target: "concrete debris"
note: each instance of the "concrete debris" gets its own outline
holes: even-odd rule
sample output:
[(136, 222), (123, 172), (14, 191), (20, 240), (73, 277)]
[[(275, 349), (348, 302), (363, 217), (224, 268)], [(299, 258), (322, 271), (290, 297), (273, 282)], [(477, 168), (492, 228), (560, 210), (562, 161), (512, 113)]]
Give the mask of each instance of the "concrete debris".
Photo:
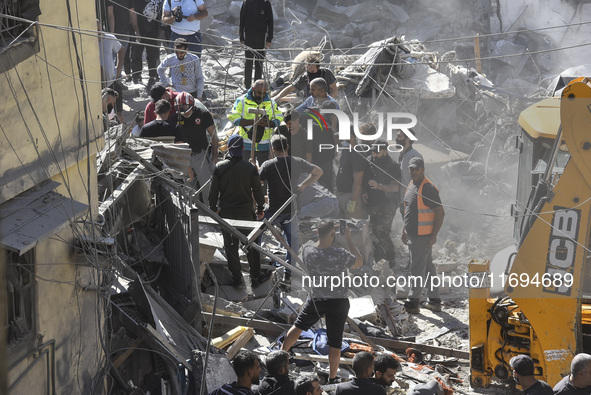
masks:
[[(525, 5), (524, 1), (499, 0), (494, 11), (484, 2), (455, 2), (464, 6), (452, 7), (428, 1), (376, 2), (360, 0), (305, 0), (296, 3), (273, 0), (276, 36), (264, 67), (272, 91), (277, 91), (305, 71), (304, 56), (317, 51), (323, 65), (332, 69), (337, 79), (342, 107), (360, 113), (363, 121), (375, 121), (376, 112), (396, 111), (413, 113), (419, 121), (414, 130), (419, 139), (415, 146), (427, 159), (427, 166), (446, 195), (446, 203), (459, 211), (448, 218), (432, 253), (438, 273), (460, 278), (466, 274), (466, 264), (471, 258), (496, 252), (511, 237), (500, 224), (489, 220), (475, 221), (468, 214), (489, 206), (494, 214), (505, 215), (506, 209), (498, 204), (500, 195), (513, 194), (514, 183), (506, 179), (518, 161), (514, 143), (516, 117), (520, 111), (540, 96), (558, 94), (571, 77), (589, 73), (589, 68), (578, 67), (556, 78), (556, 55), (537, 51), (585, 42), (591, 35), (589, 26), (486, 37), (475, 47), (473, 32), (506, 31), (546, 26), (559, 7), (573, 8), (572, 21), (584, 21), (581, 16), (591, 5), (574, 5), (555, 0)], [(222, 229), (237, 231), (237, 223), (222, 224), (197, 201), (184, 183), (190, 157), (189, 147), (165, 140), (128, 139), (128, 129), (117, 125), (106, 133), (106, 148), (98, 157), (100, 196), (106, 232), (121, 248), (117, 256), (119, 278), (111, 290), (116, 313), (112, 350), (131, 344), (139, 350), (114, 354), (114, 377), (133, 377), (132, 386), (119, 379), (121, 388), (154, 388), (163, 381), (177, 389), (185, 385), (200, 386), (201, 376), (176, 377), (174, 364), (179, 362), (190, 372), (205, 368), (207, 391), (234, 379), (227, 357), (243, 346), (264, 356), (277, 346), (275, 340), (291, 326), (308, 295), (300, 274), (294, 272), (288, 282), (285, 269), (278, 263), (285, 259), (285, 248), (271, 232), (263, 232), (260, 245), (264, 278), (260, 284), (249, 277), (245, 251), (239, 253), (245, 281), (241, 288), (234, 287), (223, 251)], [(352, 286), (350, 290), (350, 320), (344, 335), (364, 347), (393, 354), (403, 363), (390, 390), (396, 393), (414, 392), (419, 385), (434, 385), (464, 393), (468, 386), (456, 380), (468, 356), (466, 287), (443, 283), (444, 314), (426, 312), (420, 316), (408, 315), (402, 303), (410, 287), (403, 283), (391, 288)], [(243, 47), (238, 45), (238, 23), (241, 1), (223, 0), (207, 5), (211, 16), (202, 21), (204, 44), (215, 46), (201, 57), (206, 84), (204, 103), (213, 115), (220, 139), (220, 152), (225, 154), (229, 132), (227, 114), (237, 97), (243, 94)], [(396, 264), (390, 267), (373, 247), (369, 220), (346, 221), (366, 264), (352, 273), (350, 279), (409, 275), (408, 250), (399, 240), (400, 219), (397, 215), (394, 226)], [(311, 352), (298, 352), (290, 369), (294, 377), (320, 375), (323, 380), (328, 377), (327, 357)], [(248, 327), (230, 350), (207, 349), (207, 336), (217, 337), (239, 326)], [(316, 239), (315, 220), (299, 221), (301, 246)], [(350, 355), (343, 359), (339, 374), (344, 380), (352, 377)], [(335, 246), (346, 247), (344, 235), (336, 234)], [(165, 359), (140, 350), (144, 347), (166, 355)], [(149, 374), (138, 380), (133, 364)], [(297, 105), (302, 98), (296, 96), (281, 109)], [(569, 57), (590, 59), (581, 51), (574, 56), (571, 50)], [(496, 58), (475, 63), (476, 49), (482, 58)], [(440, 38), (471, 36), (454, 42)], [(421, 365), (411, 360), (421, 354)], [(334, 391), (334, 386), (326, 385), (324, 391)], [(175, 320), (182, 322), (178, 327), (169, 324)]]
[[(353, 91), (357, 96), (364, 97), (371, 95), (372, 90), (382, 91), (394, 95), (407, 95), (426, 98), (441, 98), (453, 96), (455, 91), (448, 77), (434, 69), (436, 65), (431, 63), (435, 61), (437, 53), (433, 52), (428, 52), (422, 44), (416, 40), (408, 41), (403, 37), (394, 37), (369, 44), (369, 50), (345, 68), (337, 72), (337, 78), (345, 91)], [(354, 87), (350, 88), (351, 83)]]

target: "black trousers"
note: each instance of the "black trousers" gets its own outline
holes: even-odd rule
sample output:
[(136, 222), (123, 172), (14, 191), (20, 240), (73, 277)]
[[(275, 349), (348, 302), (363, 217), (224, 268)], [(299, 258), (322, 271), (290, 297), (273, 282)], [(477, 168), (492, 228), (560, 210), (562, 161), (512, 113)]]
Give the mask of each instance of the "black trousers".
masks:
[[(229, 232), (222, 230), (222, 233), (224, 241), (224, 247), (228, 263), (229, 269), (235, 279), (241, 277), (241, 268), (239, 256), (239, 248), (240, 242), (238, 238), (230, 234)], [(253, 209), (222, 209), (220, 212), (220, 216), (227, 219), (248, 220), (252, 221), (257, 220)], [(247, 253), (247, 258), (249, 265), (251, 278), (256, 278), (260, 276), (260, 255), (258, 251), (252, 248), (250, 248)], [(248, 229), (241, 229), (240, 231), (246, 236), (250, 233)]]
[(255, 70), (254, 75), (254, 80), (256, 81), (262, 77), (263, 67), (263, 63), (266, 55), (265, 51), (256, 51), (259, 50), (264, 50), (266, 43), (264, 31), (262, 34), (259, 32), (253, 33), (245, 32), (245, 45), (251, 48), (253, 50), (245, 50), (245, 78), (244, 82), (247, 89), (251, 88), (252, 82), (252, 75), (253, 61)]
[(142, 64), (142, 55), (145, 48), (146, 53), (147, 64), (149, 71), (149, 78), (158, 79), (157, 68), (160, 62), (160, 43), (158, 39), (158, 29), (154, 32), (141, 32), (142, 36), (139, 43), (135, 43), (131, 45), (131, 68), (134, 78), (141, 78)]

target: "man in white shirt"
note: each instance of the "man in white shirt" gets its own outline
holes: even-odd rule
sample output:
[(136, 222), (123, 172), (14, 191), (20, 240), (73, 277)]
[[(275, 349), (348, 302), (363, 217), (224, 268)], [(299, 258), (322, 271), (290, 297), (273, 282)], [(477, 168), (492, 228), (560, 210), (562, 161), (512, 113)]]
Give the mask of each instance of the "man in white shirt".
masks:
[(171, 40), (175, 41), (178, 38), (185, 38), (189, 44), (189, 52), (193, 53), (200, 57), (202, 49), (202, 38), (200, 30), (200, 21), (209, 15), (203, 0), (164, 0), (163, 7), (162, 22), (171, 26)]

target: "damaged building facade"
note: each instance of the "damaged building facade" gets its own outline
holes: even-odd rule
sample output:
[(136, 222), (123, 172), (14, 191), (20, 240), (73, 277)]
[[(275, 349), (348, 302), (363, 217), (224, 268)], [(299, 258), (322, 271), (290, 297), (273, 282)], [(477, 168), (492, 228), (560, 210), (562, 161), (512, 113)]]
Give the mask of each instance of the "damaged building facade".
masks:
[[(99, 86), (88, 81), (100, 81), (99, 55), (95, 37), (79, 33), (77, 29), (96, 30), (95, 9), (80, 2), (69, 1), (58, 3), (47, 0), (2, 2), (2, 20), (0, 68), (0, 88), (5, 94), (0, 113), (0, 243), (1, 255), (0, 296), (2, 347), (1, 393), (87, 393), (103, 387), (106, 352), (105, 301), (99, 293), (103, 267), (97, 267), (93, 248), (76, 249), (80, 243), (92, 243), (97, 234), (98, 210), (96, 155), (103, 147)], [(45, 24), (63, 26), (77, 30), (48, 28)], [(38, 22), (31, 25), (19, 18)]]
[[(264, 356), (293, 323), (307, 296), (299, 281), (300, 264), (290, 288), (280, 282), (286, 243), (271, 224), (223, 220), (202, 203), (184, 182), (191, 153), (186, 144), (129, 137), (129, 124), (104, 131), (99, 94), (101, 77), (93, 3), (71, 0), (58, 4), (48, 0), (4, 1), (0, 18), (8, 30), (0, 32), (0, 87), (5, 94), (0, 119), (0, 316), (6, 317), (1, 330), (0, 393), (62, 393), (159, 392), (173, 394), (207, 392), (236, 378), (229, 361), (243, 346)], [(586, 20), (591, 4), (574, 1), (453, 1), (455, 8), (425, 0), (390, 1), (334, 0), (287, 2), (273, 1), (277, 34), (267, 58), (269, 79), (294, 80), (294, 56), (311, 48), (324, 54), (321, 64), (334, 71), (342, 97), (370, 122), (379, 111), (409, 112), (417, 116), (418, 149), (451, 210), (433, 253), (438, 270), (461, 277), (467, 274), (467, 260), (491, 253), (512, 237), (490, 218), (503, 217), (510, 223), (504, 204), (513, 193), (518, 156), (514, 143), (519, 111), (548, 93), (548, 79), (562, 69), (589, 61), (588, 51), (569, 52), (569, 61), (551, 68), (557, 53), (545, 54), (546, 45), (556, 48), (583, 45), (590, 30)], [(441, 315), (427, 313), (423, 322), (406, 314), (395, 290), (355, 289), (351, 291), (351, 310), (345, 332), (346, 341), (364, 350), (398, 354), (403, 365), (391, 390), (400, 393), (437, 376), (448, 393), (470, 393), (467, 288), (449, 285), (444, 291), (450, 296)], [(207, 47), (202, 56), (208, 103), (223, 141), (227, 114), (242, 90), (243, 48), (235, 44), (241, 1), (206, 2), (211, 15), (201, 23)], [(220, 229), (232, 231), (247, 248), (258, 248), (271, 279), (255, 290), (248, 279), (239, 291), (231, 286)], [(368, 220), (353, 220), (347, 223), (368, 267), (350, 277), (390, 275), (389, 269), (375, 263)], [(295, 369), (296, 375), (326, 375), (327, 357), (315, 351), (314, 340), (295, 347), (293, 357), (311, 364)], [(472, 35), (542, 28), (547, 25), (573, 24), (569, 28), (522, 33), (477, 40)], [(302, 244), (315, 241), (315, 219), (300, 222)], [(351, 379), (352, 351), (344, 352), (339, 376)], [(408, 252), (398, 239), (400, 216), (391, 234), (404, 263)], [(132, 88), (124, 94), (129, 107), (147, 97), (145, 89), (132, 99)], [(530, 56), (508, 56), (525, 51), (540, 52)], [(264, 231), (262, 248), (253, 242)], [(336, 244), (345, 246), (344, 236), (337, 235)], [(465, 35), (469, 40), (446, 40)], [(39, 22), (30, 25), (17, 17)], [(248, 237), (236, 229), (249, 229)], [(20, 4), (15, 10), (4, 4)]]

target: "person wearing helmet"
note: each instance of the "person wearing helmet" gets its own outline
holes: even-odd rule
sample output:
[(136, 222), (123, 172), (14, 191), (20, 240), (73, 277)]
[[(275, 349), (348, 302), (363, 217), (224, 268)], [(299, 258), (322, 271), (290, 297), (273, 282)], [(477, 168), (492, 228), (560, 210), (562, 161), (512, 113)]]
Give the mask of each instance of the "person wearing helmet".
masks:
[[(175, 98), (175, 107), (178, 115), (177, 120), (179, 135), (177, 142), (183, 142), (188, 143), (191, 149), (191, 156), (189, 174), (194, 184), (195, 189), (199, 189), (210, 179), (212, 172), (212, 168), (217, 163), (218, 155), (218, 138), (212, 115), (204, 106), (197, 106), (192, 95), (186, 92), (182, 92)], [(206, 203), (209, 193), (209, 184), (200, 195), (200, 199)], [(212, 156), (208, 156), (209, 141), (208, 143), (207, 132), (211, 138)]]

